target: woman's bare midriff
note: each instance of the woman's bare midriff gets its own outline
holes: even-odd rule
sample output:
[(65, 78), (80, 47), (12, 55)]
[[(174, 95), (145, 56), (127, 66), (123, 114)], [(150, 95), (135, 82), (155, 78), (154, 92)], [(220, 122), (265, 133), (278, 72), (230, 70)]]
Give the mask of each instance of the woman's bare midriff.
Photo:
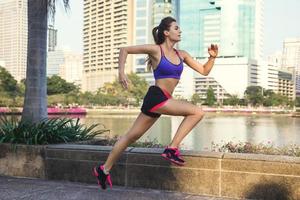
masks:
[(159, 79), (155, 81), (155, 85), (168, 92), (172, 95), (173, 92), (179, 81), (179, 79), (171, 78), (166, 78), (162, 79)]

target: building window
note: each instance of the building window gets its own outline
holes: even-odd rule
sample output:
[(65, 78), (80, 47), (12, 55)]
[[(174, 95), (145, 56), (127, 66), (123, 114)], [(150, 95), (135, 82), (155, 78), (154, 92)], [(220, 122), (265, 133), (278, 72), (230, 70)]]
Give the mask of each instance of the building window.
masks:
[(140, 27), (146, 26), (146, 21), (143, 19), (137, 19), (136, 24), (139, 28)]
[(136, 42), (137, 45), (141, 44), (145, 44), (146, 42), (146, 40), (144, 39), (137, 39)]
[(146, 7), (146, 5), (147, 1), (143, 0), (137, 0), (137, 7)]
[(143, 68), (137, 68), (136, 71), (136, 73), (144, 73), (145, 71), (145, 69)]
[(146, 36), (146, 30), (144, 29), (137, 29), (136, 31), (136, 35), (137, 37)]
[(146, 59), (144, 58), (139, 58), (137, 59), (136, 60), (136, 65), (144, 65), (146, 61)]
[(138, 17), (142, 17), (146, 15), (145, 11), (143, 10), (138, 10), (136, 13), (137, 18)]

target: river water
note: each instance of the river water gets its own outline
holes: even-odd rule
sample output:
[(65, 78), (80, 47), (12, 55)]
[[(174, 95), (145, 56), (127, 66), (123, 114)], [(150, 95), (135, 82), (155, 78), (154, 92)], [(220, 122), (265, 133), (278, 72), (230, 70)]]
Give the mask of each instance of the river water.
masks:
[[(285, 115), (265, 114), (267, 115), (253, 114), (237, 114), (207, 113), (203, 119), (189, 134), (183, 141), (181, 147), (182, 149), (193, 150), (211, 150), (212, 146), (212, 143), (221, 144), (231, 141), (236, 142), (249, 142), (257, 144), (261, 143), (268, 144), (272, 144), (275, 146), (282, 146), (292, 144), (300, 145), (300, 118), (295, 118)], [(122, 135), (126, 133), (133, 123), (138, 114), (100, 114), (90, 114), (81, 118), (81, 123), (88, 125), (98, 123), (103, 124), (105, 128), (110, 129), (108, 136)], [(183, 118), (184, 117), (172, 116), (162, 116), (140, 139), (140, 141), (154, 141), (164, 145), (169, 144)]]

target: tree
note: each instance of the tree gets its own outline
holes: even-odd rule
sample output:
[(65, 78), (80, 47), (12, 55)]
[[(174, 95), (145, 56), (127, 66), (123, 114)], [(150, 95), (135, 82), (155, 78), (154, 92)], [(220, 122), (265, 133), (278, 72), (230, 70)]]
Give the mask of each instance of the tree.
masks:
[(231, 95), (229, 98), (224, 100), (226, 103), (224, 104), (233, 105), (234, 105), (234, 106), (239, 104), (240, 100), (238, 97), (238, 95)]
[(18, 86), (17, 82), (14, 78), (5, 68), (1, 67), (0, 68), (0, 91), (4, 92), (5, 93), (10, 97), (15, 98), (18, 94)]
[(95, 96), (90, 92), (87, 92), (79, 94), (79, 98), (78, 102), (79, 104), (84, 105), (86, 106), (94, 103), (95, 101)]
[(269, 89), (265, 90), (263, 90), (263, 95), (264, 97), (268, 97), (274, 95), (275, 94), (273, 90)]
[(293, 102), (291, 101), (289, 101), (288, 97), (284, 96), (280, 94), (276, 94), (273, 90), (265, 90), (264, 93), (263, 105), (266, 106), (273, 106), (288, 105), (293, 106)]
[(209, 106), (215, 105), (213, 104), (216, 102), (216, 98), (214, 94), (214, 90), (209, 86), (209, 87), (206, 94), (207, 94), (206, 104)]
[[(39, 122), (47, 117), (47, 99), (46, 66), (47, 38), (48, 20), (48, 16), (54, 17), (55, 11), (56, 0), (28, 0), (27, 7), (28, 5), (28, 17), (27, 15), (28, 23), (28, 36), (27, 59), (27, 66), (26, 75), (25, 92), (24, 105), (22, 115), (22, 121), (29, 121), (33, 123)], [(62, 0), (66, 9), (69, 7), (69, 0)]]
[(191, 102), (194, 104), (201, 103), (201, 99), (199, 95), (200, 94), (194, 93), (196, 94), (193, 94), (191, 98)]
[(18, 83), (19, 92), (20, 96), (24, 97), (25, 93), (25, 79), (23, 79), (19, 82), (21, 83)]
[(79, 87), (77, 86), (73, 83), (69, 83), (65, 80), (60, 77), (61, 76), (54, 75), (52, 76), (47, 78), (47, 93), (48, 95), (59, 94), (63, 94), (73, 92), (79, 93)]
[(124, 104), (130, 104), (139, 105), (145, 94), (147, 92), (148, 84), (145, 79), (141, 78), (135, 74), (133, 73), (132, 73), (127, 75), (130, 83), (129, 86), (128, 90), (124, 90), (119, 82), (116, 80), (112, 83), (105, 83), (103, 87), (99, 88), (97, 92), (97, 95), (102, 97), (106, 99), (102, 101), (101, 100), (101, 104), (106, 103), (111, 105)]
[(137, 104), (139, 105), (139, 104), (143, 98), (147, 90), (148, 86), (148, 84), (145, 79), (144, 79), (140, 77), (134, 73), (132, 73), (128, 75), (128, 77), (131, 83), (129, 86), (129, 92), (133, 97), (136, 101)]
[(267, 90), (264, 90), (263, 95), (264, 95), (263, 104), (265, 106), (273, 106), (276, 102), (276, 95), (273, 90), (269, 90), (271, 89)]
[(245, 93), (244, 91), (245, 97), (248, 102), (254, 106), (256, 106), (263, 103), (263, 88), (259, 86), (248, 86), (245, 91)]
[(280, 94), (277, 94), (273, 95), (272, 101), (272, 105), (276, 106), (280, 106), (287, 105), (289, 104), (289, 100), (287, 96), (284, 96)]

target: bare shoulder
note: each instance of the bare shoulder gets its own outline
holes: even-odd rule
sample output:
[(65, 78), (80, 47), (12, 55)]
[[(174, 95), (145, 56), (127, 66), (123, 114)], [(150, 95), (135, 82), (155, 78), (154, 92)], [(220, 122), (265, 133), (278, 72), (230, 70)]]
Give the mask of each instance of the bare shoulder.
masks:
[(183, 59), (184, 60), (188, 58), (189, 57), (190, 57), (189, 53), (184, 50), (176, 50), (180, 53), (179, 54)]
[(144, 54), (155, 55), (158, 51), (159, 53), (159, 46), (154, 44), (146, 44), (142, 45), (138, 45), (132, 46), (122, 47), (123, 50), (127, 51), (127, 53), (132, 54)]

